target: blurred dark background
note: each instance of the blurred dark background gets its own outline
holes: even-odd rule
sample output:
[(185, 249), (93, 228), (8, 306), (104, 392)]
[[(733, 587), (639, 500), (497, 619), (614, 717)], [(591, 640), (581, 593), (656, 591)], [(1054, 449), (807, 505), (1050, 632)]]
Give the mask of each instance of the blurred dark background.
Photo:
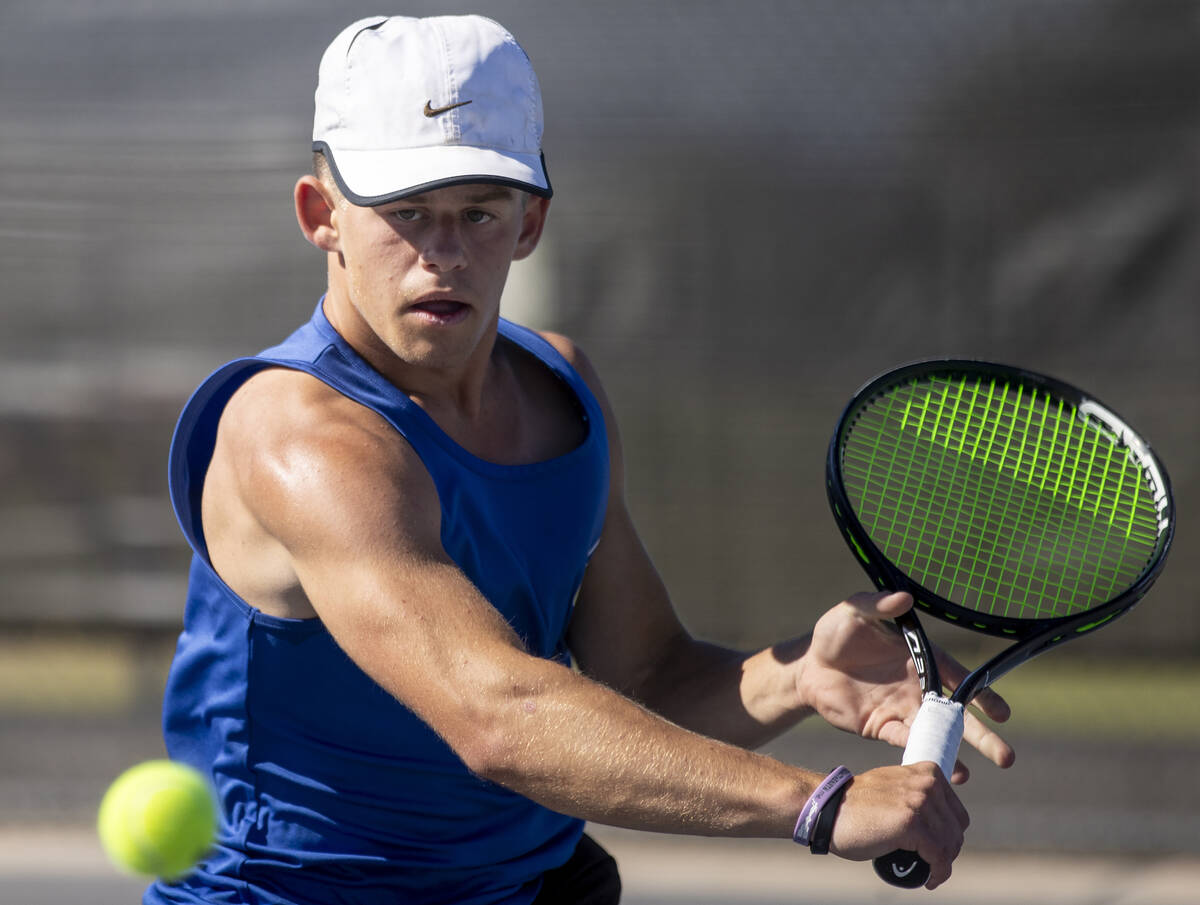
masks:
[[(843, 404), (868, 377), (902, 361), (940, 355), (988, 357), (1046, 372), (1088, 388), (1149, 437), (1169, 468), (1182, 518), (1171, 563), (1151, 596), (1120, 625), (1062, 652), (1059, 666), (1030, 664), (1028, 682), (1057, 677), (1013, 719), (1028, 773), (981, 779), (995, 846), (1200, 849), (1200, 796), (1189, 768), (1200, 751), (1200, 555), (1191, 526), (1200, 457), (1200, 3), (1168, 0), (854, 0), (576, 3), (508, 0), (474, 8), (416, 1), (401, 9), (313, 0), (1, 0), (0, 5), (0, 254), (5, 320), (0, 339), (0, 795), (2, 820), (90, 821), (97, 789), (129, 761), (160, 754), (156, 708), (172, 637), (179, 627), (188, 555), (166, 498), (165, 457), (175, 417), (194, 385), (224, 360), (271, 345), (308, 316), (323, 287), (323, 258), (302, 240), (291, 213), (290, 187), (308, 165), (315, 66), (326, 44), (348, 22), (371, 13), (486, 12), (510, 28), (532, 57), (544, 88), (547, 160), (557, 193), (544, 246), (514, 269), (504, 305), (511, 318), (572, 334), (597, 362), (622, 423), (633, 509), (685, 620), (695, 632), (747, 647), (805, 630), (824, 609), (865, 583), (828, 515), (822, 484), (824, 445)], [(804, 729), (780, 750), (815, 767), (844, 742)], [(1055, 778), (1085, 762), (1091, 781), (1061, 792)], [(976, 640), (935, 632), (966, 659), (979, 657)], [(859, 758), (890, 763), (893, 753), (860, 747)], [(1155, 783), (1132, 774), (1156, 763)]]

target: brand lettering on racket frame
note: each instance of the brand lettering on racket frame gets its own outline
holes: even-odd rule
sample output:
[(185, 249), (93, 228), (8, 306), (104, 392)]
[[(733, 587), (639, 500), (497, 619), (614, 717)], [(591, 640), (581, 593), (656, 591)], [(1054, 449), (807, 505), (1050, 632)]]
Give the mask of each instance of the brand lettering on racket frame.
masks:
[(927, 665), (925, 657), (922, 651), (921, 644), (917, 633), (906, 628), (902, 629), (902, 635), (909, 650), (918, 674), (918, 678), (923, 682), (927, 672)]
[(1094, 419), (1107, 427), (1110, 438), (1128, 450), (1132, 458), (1142, 469), (1148, 484), (1153, 494), (1154, 505), (1158, 516), (1158, 534), (1162, 534), (1168, 527), (1170, 522), (1166, 512), (1168, 505), (1167, 493), (1160, 472), (1147, 445), (1125, 422), (1104, 406), (1089, 399), (1081, 402), (1077, 409), (1081, 417)]

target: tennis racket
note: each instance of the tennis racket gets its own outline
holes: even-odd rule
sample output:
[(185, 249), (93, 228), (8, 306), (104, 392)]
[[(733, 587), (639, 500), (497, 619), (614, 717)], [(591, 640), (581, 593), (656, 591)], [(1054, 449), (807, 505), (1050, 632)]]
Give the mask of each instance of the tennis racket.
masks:
[[(1015, 667), (1040, 653), (1114, 622), (1143, 596), (1161, 571), (1172, 540), (1175, 517), (1168, 476), (1148, 444), (1108, 407), (1066, 383), (1021, 369), (982, 361), (936, 360), (905, 365), (872, 380), (855, 395), (840, 418), (827, 455), (827, 489), (834, 517), (848, 545), (878, 589), (911, 592), (916, 606), (895, 621), (911, 653), (924, 697), (901, 762), (936, 761), (948, 779), (953, 769), (963, 732), (965, 706), (983, 689)], [(943, 696), (940, 676), (917, 610), (972, 630), (1013, 640), (1012, 644), (968, 675), (948, 698)], [(889, 884), (914, 889), (927, 881), (930, 867), (914, 852), (897, 851), (875, 860), (875, 871)]]

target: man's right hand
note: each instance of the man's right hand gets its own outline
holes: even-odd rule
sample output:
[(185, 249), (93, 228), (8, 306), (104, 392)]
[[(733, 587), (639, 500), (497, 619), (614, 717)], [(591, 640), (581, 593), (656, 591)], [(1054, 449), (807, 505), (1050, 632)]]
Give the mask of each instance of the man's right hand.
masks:
[(930, 877), (925, 886), (932, 890), (949, 878), (953, 861), (961, 850), (970, 817), (936, 763), (924, 762), (905, 766), (882, 767), (859, 774), (849, 786), (836, 822), (830, 849), (832, 853), (851, 860), (870, 860), (897, 850), (916, 851), (930, 866)]

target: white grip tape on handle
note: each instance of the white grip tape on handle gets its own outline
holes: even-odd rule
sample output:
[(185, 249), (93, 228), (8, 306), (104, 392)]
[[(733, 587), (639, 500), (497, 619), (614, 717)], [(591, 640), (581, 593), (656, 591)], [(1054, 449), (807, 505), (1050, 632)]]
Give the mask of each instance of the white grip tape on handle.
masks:
[(902, 765), (931, 761), (938, 764), (948, 780), (952, 774), (963, 735), (965, 712), (964, 706), (934, 692), (924, 694), (921, 706), (910, 728), (909, 737), (902, 760)]

